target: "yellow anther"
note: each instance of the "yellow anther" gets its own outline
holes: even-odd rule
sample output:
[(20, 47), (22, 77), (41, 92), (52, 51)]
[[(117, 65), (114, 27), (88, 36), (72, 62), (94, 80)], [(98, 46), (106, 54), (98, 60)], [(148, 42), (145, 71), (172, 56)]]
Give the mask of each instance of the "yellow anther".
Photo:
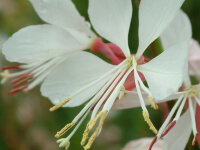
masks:
[(8, 79), (9, 81), (10, 76), (10, 72), (7, 70), (6, 70), (0, 73), (1, 78), (2, 76), (1, 84), (4, 84)]
[(198, 88), (195, 86), (191, 86), (187, 88), (183, 91), (187, 91), (189, 92), (185, 93), (185, 96), (189, 97), (193, 97), (198, 96)]
[(68, 131), (70, 129), (76, 124), (76, 122), (72, 122), (68, 124), (58, 132), (57, 133), (55, 136), (57, 138), (58, 138)]
[[(84, 134), (83, 137), (81, 144), (83, 146), (85, 143), (88, 137), (89, 132), (93, 129), (96, 124), (97, 120), (99, 120), (99, 123), (94, 132), (89, 139), (87, 144), (84, 146), (84, 150), (86, 150), (90, 149), (90, 148), (97, 136), (101, 128), (102, 127), (107, 114), (107, 111), (101, 111), (96, 117), (93, 121), (95, 122), (90, 122), (90, 124), (88, 123), (90, 125), (86, 126), (91, 128), (88, 129), (90, 130), (86, 129), (87, 131), (87, 137), (84, 137)], [(85, 132), (84, 133), (85, 135)]]
[(95, 119), (89, 121), (85, 130), (83, 134), (83, 139), (82, 137), (81, 145), (83, 146), (88, 138), (89, 132), (93, 129), (96, 124), (97, 120), (103, 115), (101, 114), (105, 111), (100, 111), (102, 112), (99, 112), (95, 118)]
[(49, 109), (51, 112), (57, 110), (58, 109), (70, 101), (72, 98), (68, 98), (58, 104), (54, 106)]
[(158, 110), (158, 105), (156, 104), (151, 96), (148, 96), (148, 100), (151, 105), (151, 107), (155, 109), (156, 110)]
[(147, 123), (149, 126), (151, 131), (152, 130), (156, 135), (158, 132), (156, 128), (155, 128), (151, 120), (150, 119), (148, 114), (144, 111), (143, 110), (143, 115), (144, 119)]

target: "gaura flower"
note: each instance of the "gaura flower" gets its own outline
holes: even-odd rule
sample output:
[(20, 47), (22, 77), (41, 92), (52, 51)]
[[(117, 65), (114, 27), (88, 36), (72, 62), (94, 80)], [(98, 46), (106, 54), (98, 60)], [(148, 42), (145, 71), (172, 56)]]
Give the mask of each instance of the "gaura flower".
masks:
[[(164, 137), (165, 144), (165, 148), (171, 150), (184, 149), (186, 145), (190, 135), (192, 128), (194, 137), (193, 140), (192, 145), (194, 145), (196, 141), (197, 141), (199, 137), (197, 127), (200, 126), (199, 122), (200, 112), (199, 106), (200, 104), (200, 86), (199, 84), (195, 85), (192, 85), (188, 74), (186, 74), (184, 78), (184, 82), (183, 86), (180, 91), (170, 96), (173, 98), (169, 100), (173, 100), (178, 95), (178, 99), (165, 121), (158, 132), (158, 133), (152, 142), (149, 149), (151, 149), (153, 145), (159, 138)], [(188, 40), (188, 51), (190, 47), (191, 46), (189, 46), (191, 38), (192, 33), (191, 30), (191, 25), (189, 20), (187, 16), (182, 12), (180, 12), (161, 37), (164, 47), (170, 46), (170, 44), (183, 40)], [(181, 116), (182, 113), (185, 105), (188, 105), (188, 109), (182, 117)], [(171, 38), (175, 36), (177, 38)]]
[[(132, 10), (131, 0), (89, 0), (89, 16), (93, 26), (98, 33), (109, 41), (120, 47), (126, 59), (116, 66), (108, 64), (92, 54), (85, 52), (79, 52), (70, 56), (62, 64), (55, 68), (45, 81), (41, 89), (42, 94), (50, 99), (55, 106), (50, 109), (52, 112), (62, 106), (67, 107), (74, 107), (85, 103), (85, 107), (80, 112), (74, 119), (56, 134), (57, 139), (61, 136), (76, 124), (77, 124), (69, 136), (57, 141), (60, 143), (60, 147), (68, 148), (70, 139), (87, 115), (92, 112), (90, 121), (88, 123), (83, 135), (81, 143), (85, 150), (89, 149), (97, 136), (101, 131), (102, 126), (105, 119), (116, 100), (122, 98), (124, 94), (130, 92), (125, 90), (124, 84), (130, 74), (132, 74), (139, 98), (145, 120), (149, 124), (151, 129), (156, 133), (157, 131), (149, 118), (149, 115), (142, 95), (141, 88), (147, 95), (154, 108), (158, 106), (154, 103), (153, 98), (160, 99), (164, 98), (173, 93), (181, 86), (185, 69), (184, 69), (188, 64), (184, 62), (187, 60), (187, 42), (182, 42), (175, 45), (165, 51), (157, 57), (147, 63), (143, 64), (139, 63), (145, 50), (163, 31), (175, 16), (183, 2), (183, 0), (176, 1), (170, 0), (159, 0), (153, 1), (145, 0), (141, 1), (139, 8), (139, 47), (137, 53), (131, 56), (128, 44), (128, 33), (131, 20)], [(142, 81), (141, 73), (143, 74), (150, 88), (146, 87)]]
[[(1, 74), (2, 79), (2, 83), (5, 83), (7, 80), (12, 79), (13, 88), (8, 94), (14, 94), (20, 91), (29, 91), (37, 85), (41, 83), (48, 75), (54, 67), (55, 67), (68, 57), (72, 53), (82, 50), (89, 49), (92, 45), (97, 37), (90, 29), (89, 23), (85, 21), (83, 17), (79, 14), (71, 0), (30, 0), (39, 16), (44, 21), (49, 24), (38, 25), (34, 25), (26, 27), (22, 29), (17, 32), (11, 37), (8, 40), (3, 46), (3, 53), (7, 59), (11, 62), (15, 62), (22, 63), (22, 65), (18, 65), (6, 67), (1, 68), (4, 70)], [(9, 72), (10, 69), (20, 69), (20, 71), (12, 73)]]

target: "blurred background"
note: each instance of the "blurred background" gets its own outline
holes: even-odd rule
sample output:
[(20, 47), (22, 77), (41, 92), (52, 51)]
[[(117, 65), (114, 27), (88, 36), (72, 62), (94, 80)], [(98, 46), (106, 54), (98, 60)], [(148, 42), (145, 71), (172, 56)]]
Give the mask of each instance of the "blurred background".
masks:
[[(33, 90), (27, 94), (21, 93), (11, 96), (7, 94), (10, 88), (10, 84), (1, 85), (0, 87), (0, 150), (59, 150), (58, 146), (54, 137), (55, 133), (73, 119), (82, 107), (72, 108), (62, 108), (53, 113), (49, 112), (49, 108), (53, 105), (45, 98), (40, 96), (39, 87)], [(128, 142), (134, 139), (145, 137), (154, 136), (144, 121), (140, 108), (136, 108), (134, 109), (130, 109), (111, 112), (105, 122), (102, 133), (100, 135), (96, 140), (91, 150), (120, 150)], [(28, 0), (0, 0), (0, 49), (3, 42), (10, 36), (21, 28), (30, 25), (40, 24), (43, 23), (36, 14)], [(200, 0), (186, 0), (182, 8), (189, 16), (191, 20), (193, 28), (193, 37), (200, 42)], [(87, 122), (86, 121), (71, 140), (70, 150), (81, 150), (80, 141)], [(156, 111), (149, 107), (151, 118), (157, 128), (161, 126), (164, 118), (163, 111), (160, 110)], [(88, 0), (73, 0), (81, 14), (87, 18), (88, 20), (87, 11)], [(137, 22), (137, 5), (138, 1), (132, 0), (134, 7), (134, 14), (133, 19)], [(191, 140), (186, 149), (187, 150), (199, 150), (198, 146), (191, 147)], [(1, 61), (0, 65), (11, 65), (0, 56)], [(132, 47), (132, 51), (137, 48), (137, 43)], [(137, 24), (136, 22), (133, 30), (137, 30)], [(137, 37), (133, 40), (137, 41)]]

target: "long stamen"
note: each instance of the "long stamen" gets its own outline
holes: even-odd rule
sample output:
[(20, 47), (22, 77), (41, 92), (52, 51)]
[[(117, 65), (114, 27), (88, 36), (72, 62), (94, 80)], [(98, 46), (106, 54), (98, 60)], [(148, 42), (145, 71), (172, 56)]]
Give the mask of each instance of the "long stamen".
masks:
[(113, 105), (113, 103), (114, 103), (116, 99), (119, 94), (121, 87), (124, 83), (128, 76), (131, 72), (133, 69), (132, 67), (130, 68), (129, 69), (125, 74), (121, 80), (118, 84), (117, 86), (109, 97), (105, 104), (103, 108), (103, 110), (108, 110), (109, 111)]
[(152, 95), (149, 89), (145, 86), (137, 72), (137, 70), (135, 74), (138, 81), (141, 87), (148, 95), (148, 100), (152, 107), (153, 108), (156, 110), (158, 110), (158, 106), (154, 101), (152, 97)]
[(179, 107), (179, 108), (174, 119), (175, 120), (177, 121), (180, 117), (182, 111), (185, 105), (187, 98), (187, 96), (185, 96), (182, 101), (180, 106)]
[(192, 144), (193, 146), (195, 144), (197, 135), (198, 134), (197, 130), (196, 125), (195, 115), (192, 102), (191, 98), (189, 96), (189, 107), (190, 113), (192, 124), (192, 126), (194, 137)]
[(162, 137), (163, 137), (168, 134), (168, 133), (176, 124), (176, 120), (172, 121), (171, 123), (163, 133), (161, 136)]
[(180, 104), (184, 96), (182, 95), (181, 95), (173, 107), (165, 121), (161, 127), (157, 135), (158, 138), (160, 138), (166, 128), (170, 121), (175, 112)]
[[(97, 111), (98, 111), (102, 104), (108, 96), (109, 94), (117, 84), (122, 76), (123, 76), (126, 70), (124, 69), (120, 74), (118, 73), (122, 70), (120, 69), (113, 77), (109, 82), (110, 87), (108, 88), (106, 92), (103, 96), (102, 98), (101, 96), (101, 98), (95, 107), (92, 114), (91, 119), (93, 119), (96, 115)], [(113, 81), (114, 79), (114, 83)]]
[(157, 134), (157, 130), (153, 124), (149, 117), (148, 111), (145, 105), (144, 100), (142, 96), (140, 88), (138, 82), (136, 72), (136, 70), (134, 70), (134, 74), (135, 78), (136, 89), (138, 93), (139, 98), (141, 105), (141, 106), (143, 110), (143, 116), (145, 120), (149, 126), (152, 131), (156, 134)]

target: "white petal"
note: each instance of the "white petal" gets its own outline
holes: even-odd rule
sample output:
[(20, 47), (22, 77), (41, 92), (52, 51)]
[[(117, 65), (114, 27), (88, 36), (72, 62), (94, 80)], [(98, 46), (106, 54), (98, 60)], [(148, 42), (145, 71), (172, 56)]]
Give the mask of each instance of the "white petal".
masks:
[(160, 36), (160, 35), (165, 29), (176, 15), (178, 11), (182, 4), (183, 4), (184, 0), (152, 0), (154, 1), (148, 0), (142, 0), (139, 7), (139, 46), (137, 54), (138, 57), (142, 55), (146, 48), (156, 39)]
[[(116, 110), (125, 109), (139, 107), (140, 105), (140, 103), (137, 92), (135, 91), (132, 91), (137, 93), (129, 93), (125, 95), (122, 99), (116, 101), (113, 106), (112, 109), (112, 110)], [(146, 104), (148, 104), (148, 102), (147, 98), (148, 94), (144, 93), (142, 93), (144, 99)]]
[(200, 77), (200, 70), (199, 72), (200, 68), (200, 46), (198, 42), (199, 41), (197, 41), (193, 39), (190, 41), (189, 52), (189, 70), (190, 74), (195, 75), (198, 79), (199, 81)]
[[(56, 104), (71, 96), (79, 90), (81, 89), (88, 84), (97, 79), (107, 72), (116, 67), (105, 62), (99, 58), (94, 55), (87, 52), (78, 52), (71, 55), (70, 55), (63, 63), (56, 67), (44, 82), (42, 85), (41, 90), (42, 94), (50, 99), (53, 104)], [(104, 85), (108, 78), (105, 78), (104, 80), (97, 84), (89, 88), (77, 95), (73, 97), (72, 98), (72, 99), (66, 106), (70, 107), (77, 106), (82, 104), (90, 98)]]
[(132, 7), (131, 0), (89, 0), (89, 14), (92, 24), (98, 33), (105, 38), (110, 41), (114, 43), (120, 47), (124, 53), (126, 57), (130, 56), (130, 53), (128, 45), (128, 34), (131, 20), (132, 12)]
[(11, 37), (8, 40), (3, 46), (3, 53), (9, 61), (14, 62), (26, 63), (44, 60), (50, 58), (57, 56), (64, 53), (77, 50), (81, 50), (89, 46), (87, 42), (86, 45), (84, 45), (80, 44), (77, 40), (72, 37), (69, 33), (62, 29), (56, 27), (52, 25), (37, 25), (33, 26), (25, 27), (17, 32)]
[[(151, 143), (153, 139), (154, 138), (141, 138), (143, 139), (135, 140), (134, 140), (130, 142), (127, 144), (126, 145), (122, 150), (148, 150), (149, 146)], [(163, 148), (163, 144), (164, 144), (163, 140), (158, 140), (155, 144), (153, 148), (153, 150), (162, 150)]]
[(160, 100), (165, 98), (171, 95), (176, 92), (181, 85), (184, 77), (187, 72), (187, 57), (188, 55), (187, 42), (185, 43), (180, 43), (170, 48), (149, 62), (143, 65), (138, 65), (138, 70), (143, 73), (145, 77), (149, 87), (155, 99)]
[(190, 41), (192, 36), (192, 30), (190, 21), (188, 17), (184, 12), (180, 10), (177, 15), (170, 24), (161, 35), (161, 38), (164, 49), (168, 48), (172, 46), (178, 42), (186, 41)]
[(191, 120), (189, 111), (186, 111), (178, 121), (177, 123), (169, 132), (165, 137), (164, 140), (164, 150), (184, 150), (186, 145), (188, 142), (191, 132)]
[(88, 36), (92, 36), (94, 35), (90, 29), (89, 25), (88, 24), (85, 20), (79, 13), (74, 5), (71, 0), (30, 0), (33, 5), (33, 6), (40, 17), (42, 19), (46, 22), (60, 27), (64, 29), (72, 28), (80, 32), (82, 32), (88, 35)]
[[(132, 91), (136, 93), (129, 93), (126, 95), (121, 99), (116, 101), (113, 106), (112, 109), (113, 110), (127, 109), (132, 108), (139, 107), (141, 106), (140, 103), (137, 92), (135, 91)], [(157, 103), (165, 102), (168, 101), (175, 100), (183, 93), (176, 93), (178, 94), (173, 94), (173, 95), (166, 98), (158, 101), (157, 100), (153, 100)], [(148, 94), (143, 92), (142, 95), (146, 105), (150, 105), (148, 100), (147, 97), (148, 99)]]

